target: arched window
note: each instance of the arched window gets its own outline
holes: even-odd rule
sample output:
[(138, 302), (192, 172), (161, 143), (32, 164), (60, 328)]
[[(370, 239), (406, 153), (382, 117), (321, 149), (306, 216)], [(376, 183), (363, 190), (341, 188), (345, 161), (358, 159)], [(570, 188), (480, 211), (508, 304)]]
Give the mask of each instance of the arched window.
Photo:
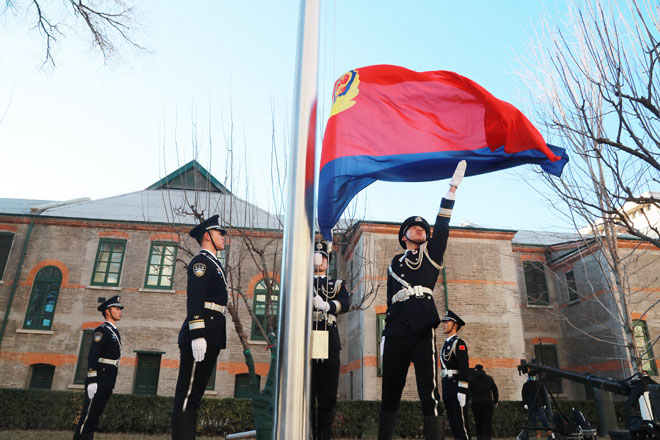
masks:
[[(279, 285), (273, 281), (273, 290), (270, 301), (272, 308), (266, 309), (268, 291), (264, 280), (262, 279), (255, 286), (253, 298), (253, 309), (254, 313), (265, 330), (267, 330), (267, 320), (269, 316), (274, 316), (274, 326), (276, 331), (279, 296)], [(265, 339), (259, 330), (259, 329), (253, 319), (251, 333), (251, 339), (263, 341)]]
[(29, 388), (32, 389), (51, 389), (55, 368), (55, 366), (47, 364), (31, 364), (32, 371)]
[(26, 315), (23, 328), (27, 329), (46, 330), (50, 330), (54, 314), (61, 283), (62, 275), (59, 269), (54, 266), (47, 266), (40, 270), (35, 277), (31, 294), (27, 309)]

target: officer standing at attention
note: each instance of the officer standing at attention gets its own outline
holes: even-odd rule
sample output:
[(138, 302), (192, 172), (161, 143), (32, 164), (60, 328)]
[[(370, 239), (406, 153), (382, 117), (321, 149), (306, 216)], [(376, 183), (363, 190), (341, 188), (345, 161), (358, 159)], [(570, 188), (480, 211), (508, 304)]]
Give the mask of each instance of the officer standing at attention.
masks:
[(449, 193), (442, 199), (431, 237), (428, 221), (416, 215), (405, 220), (399, 229), (399, 243), (406, 251), (394, 257), (388, 269), (387, 288), (387, 311), (381, 347), (383, 365), (382, 400), (378, 431), (378, 440), (390, 440), (393, 435), (396, 417), (410, 363), (414, 363), (418, 393), (424, 417), (424, 435), (427, 440), (443, 439), (443, 420), (439, 406), (439, 397), (437, 377), (437, 360), (435, 330), (440, 320), (432, 292), (443, 264), (443, 256), (446, 249), (449, 233), (449, 223), (455, 198), (455, 192), (465, 174), (466, 162), (460, 161), (450, 182)]
[(328, 331), (328, 359), (312, 359), (311, 388), (311, 402), (312, 432), (313, 440), (330, 440), (337, 398), (338, 381), (340, 366), (340, 354), (341, 346), (337, 323), (337, 314), (348, 312), (349, 302), (349, 294), (342, 280), (328, 278), (326, 273), (331, 257), (330, 243), (323, 241), (315, 243), (314, 264), (313, 330)]
[(101, 312), (105, 320), (103, 324), (95, 329), (88, 356), (88, 376), (85, 382), (86, 393), (81, 414), (73, 436), (73, 440), (91, 440), (94, 436), (94, 432), (98, 427), (100, 417), (111, 395), (115, 385), (121, 355), (122, 343), (116, 324), (121, 319), (123, 306), (119, 303), (119, 296), (113, 296), (98, 306), (97, 310)]
[(481, 364), (476, 364), (470, 378), (471, 404), (472, 410), (474, 415), (477, 440), (491, 440), (492, 422), (494, 409), (498, 404), (499, 396), (498, 389), (492, 377), (485, 372)]
[(442, 320), (442, 331), (447, 336), (441, 352), (443, 402), (447, 412), (450, 428), (455, 439), (470, 439), (469, 427), (469, 418), (467, 402), (469, 367), (469, 359), (467, 345), (457, 334), (458, 330), (464, 326), (465, 322), (451, 310), (448, 310)]
[(180, 367), (176, 386), (172, 419), (172, 440), (189, 440), (196, 439), (197, 413), (202, 396), (215, 367), (219, 352), (226, 347), (226, 320), (224, 315), (228, 299), (227, 284), (223, 267), (216, 256), (217, 252), (224, 249), (226, 231), (219, 226), (218, 215), (214, 215), (192, 229), (189, 234), (201, 245), (200, 253), (193, 258), (188, 265), (186, 317), (179, 333), (178, 342), (180, 350)]

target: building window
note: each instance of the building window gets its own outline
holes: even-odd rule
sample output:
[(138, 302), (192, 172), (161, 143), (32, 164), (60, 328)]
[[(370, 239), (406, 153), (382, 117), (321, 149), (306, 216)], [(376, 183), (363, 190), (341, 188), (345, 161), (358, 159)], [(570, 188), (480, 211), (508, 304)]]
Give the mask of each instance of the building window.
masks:
[(35, 364), (31, 365), (32, 371), (29, 388), (32, 389), (43, 389), (50, 390), (52, 385), (53, 378), (55, 369), (55, 366), (47, 364)]
[[(557, 349), (555, 345), (536, 344), (534, 347), (534, 351), (536, 362), (551, 367), (559, 368), (558, 362)], [(547, 386), (550, 392), (556, 395), (562, 392), (562, 386), (561, 379), (557, 378), (540, 376)]]
[(118, 286), (124, 255), (126, 240), (118, 240), (102, 239), (99, 244), (92, 279), (92, 285), (114, 286)]
[(137, 352), (137, 363), (135, 380), (133, 394), (156, 395), (157, 393), (162, 352)]
[(385, 326), (385, 322), (386, 314), (376, 314), (377, 320), (377, 342), (376, 340), (377, 346), (377, 376), (382, 378), (383, 372), (382, 360), (381, 349), (381, 344), (380, 344), (382, 336)]
[(524, 273), (527, 295), (528, 305), (549, 305), (548, 292), (546, 282), (545, 272), (543, 263), (534, 261), (527, 261), (523, 263)]
[(578, 300), (578, 295), (576, 282), (574, 273), (571, 269), (571, 271), (566, 272), (566, 279), (568, 294), (569, 302), (573, 302)]
[(226, 256), (229, 249), (229, 245), (225, 245), (225, 249), (219, 250), (216, 252), (216, 256), (220, 262), (223, 268), (226, 266)]
[(328, 264), (327, 272), (327, 276), (332, 279), (336, 279), (337, 277), (337, 258), (330, 258), (330, 260)]
[[(272, 316), (274, 317), (273, 324), (274, 326), (273, 331), (277, 330), (277, 321), (279, 290), (279, 285), (273, 281), (273, 289), (270, 301), (271, 305), (270, 310), (266, 310), (268, 292), (266, 286), (265, 282), (262, 278), (257, 284), (254, 289), (253, 312), (265, 330), (268, 331), (267, 325), (268, 317)], [(251, 333), (251, 339), (261, 341), (265, 340), (258, 327), (255, 321), (253, 319)]]
[[(235, 383), (234, 398), (252, 398), (252, 392), (250, 388), (250, 377), (249, 373), (243, 373), (235, 375)], [(256, 375), (257, 386), (260, 390), (260, 381), (261, 377), (258, 375)]]
[(163, 243), (153, 242), (151, 246), (144, 288), (165, 289), (171, 289), (173, 285), (175, 264), (177, 252), (177, 245), (170, 243)]
[(33, 286), (27, 310), (23, 328), (27, 329), (44, 330), (50, 330), (54, 314), (62, 278), (60, 270), (54, 266), (47, 266), (39, 271), (35, 277)]
[(87, 379), (88, 361), (88, 356), (92, 341), (92, 336), (94, 332), (91, 328), (88, 330), (84, 330), (83, 333), (80, 346), (79, 355), (74, 377), (74, 384), (84, 384), (86, 377)]
[(14, 234), (10, 233), (0, 232), (0, 280), (4, 279), (3, 278), (4, 272), (13, 240)]
[(216, 363), (212, 371), (209, 379), (207, 383), (206, 390), (212, 391), (215, 390), (215, 385), (217, 370), (217, 360), (216, 358)]
[(642, 320), (637, 320), (634, 325), (634, 330), (635, 344), (642, 360), (642, 369), (650, 375), (658, 375), (657, 365), (656, 364), (652, 345), (650, 343), (650, 338), (646, 321)]

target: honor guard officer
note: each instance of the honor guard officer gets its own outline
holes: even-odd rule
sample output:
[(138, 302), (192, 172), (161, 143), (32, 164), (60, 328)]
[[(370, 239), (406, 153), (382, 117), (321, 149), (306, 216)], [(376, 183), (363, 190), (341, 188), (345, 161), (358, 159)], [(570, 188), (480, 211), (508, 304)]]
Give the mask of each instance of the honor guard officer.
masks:
[(219, 352), (226, 347), (226, 321), (224, 316), (228, 299), (227, 284), (223, 267), (216, 256), (217, 252), (224, 249), (226, 231), (219, 226), (218, 215), (214, 215), (192, 229), (189, 234), (200, 244), (201, 250), (189, 263), (187, 273), (188, 278), (187, 285), (186, 317), (179, 333), (178, 342), (180, 350), (180, 367), (176, 386), (172, 419), (172, 440), (188, 440), (196, 438), (197, 412), (203, 394), (215, 367)]
[(88, 376), (85, 382), (86, 393), (81, 414), (73, 436), (73, 440), (93, 440), (95, 430), (97, 429), (100, 417), (111, 395), (115, 385), (121, 355), (122, 343), (116, 324), (121, 319), (123, 306), (119, 303), (119, 296), (113, 296), (98, 306), (97, 310), (103, 314), (105, 322), (94, 331), (88, 357)]
[(429, 224), (421, 217), (410, 217), (404, 221), (399, 230), (399, 243), (406, 251), (394, 257), (388, 269), (387, 288), (387, 306), (386, 323), (381, 342), (381, 352), (383, 364), (382, 401), (378, 432), (378, 440), (390, 440), (393, 435), (396, 416), (410, 363), (414, 363), (418, 394), (421, 401), (424, 418), (424, 435), (427, 440), (442, 439), (444, 434), (443, 420), (439, 400), (435, 330), (440, 320), (432, 293), (443, 263), (443, 256), (446, 249), (449, 233), (449, 222), (455, 198), (455, 192), (465, 173), (466, 162), (460, 161), (451, 180), (449, 193), (442, 199), (431, 238)]
[(467, 345), (457, 334), (458, 330), (464, 326), (465, 322), (451, 310), (448, 310), (442, 320), (442, 330), (447, 337), (441, 351), (442, 381), (443, 401), (446, 409), (450, 427), (455, 439), (470, 439), (468, 428), (469, 422), (467, 401), (469, 368), (469, 359)]
[(324, 241), (315, 243), (314, 265), (313, 330), (327, 331), (328, 335), (328, 359), (312, 359), (311, 392), (311, 399), (312, 435), (314, 440), (326, 440), (331, 439), (331, 433), (337, 399), (338, 380), (340, 367), (340, 353), (341, 347), (336, 318), (338, 314), (347, 312), (349, 305), (349, 294), (342, 280), (329, 278), (326, 273), (331, 257), (330, 244)]

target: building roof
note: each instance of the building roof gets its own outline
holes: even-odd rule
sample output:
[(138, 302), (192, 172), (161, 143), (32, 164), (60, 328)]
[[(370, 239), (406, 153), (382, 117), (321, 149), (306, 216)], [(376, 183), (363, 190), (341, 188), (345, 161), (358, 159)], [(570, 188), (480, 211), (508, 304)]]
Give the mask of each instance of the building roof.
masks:
[(26, 199), (0, 198), (0, 214), (12, 214), (23, 215), (32, 213), (30, 208), (54, 202), (48, 200)]
[(580, 236), (575, 233), (566, 233), (542, 231), (520, 230), (516, 232), (516, 233), (512, 241), (513, 244), (518, 245), (549, 246), (557, 244), (581, 240)]
[(144, 190), (95, 200), (79, 199), (66, 202), (54, 202), (42, 200), (12, 199), (0, 198), (0, 214), (21, 215), (38, 214), (42, 217), (64, 218), (161, 224), (192, 225), (199, 223), (190, 206), (197, 206), (196, 210), (206, 218), (219, 213), (222, 225), (232, 228), (265, 229), (282, 229), (281, 219), (275, 215), (233, 195), (196, 161), (192, 161)]

